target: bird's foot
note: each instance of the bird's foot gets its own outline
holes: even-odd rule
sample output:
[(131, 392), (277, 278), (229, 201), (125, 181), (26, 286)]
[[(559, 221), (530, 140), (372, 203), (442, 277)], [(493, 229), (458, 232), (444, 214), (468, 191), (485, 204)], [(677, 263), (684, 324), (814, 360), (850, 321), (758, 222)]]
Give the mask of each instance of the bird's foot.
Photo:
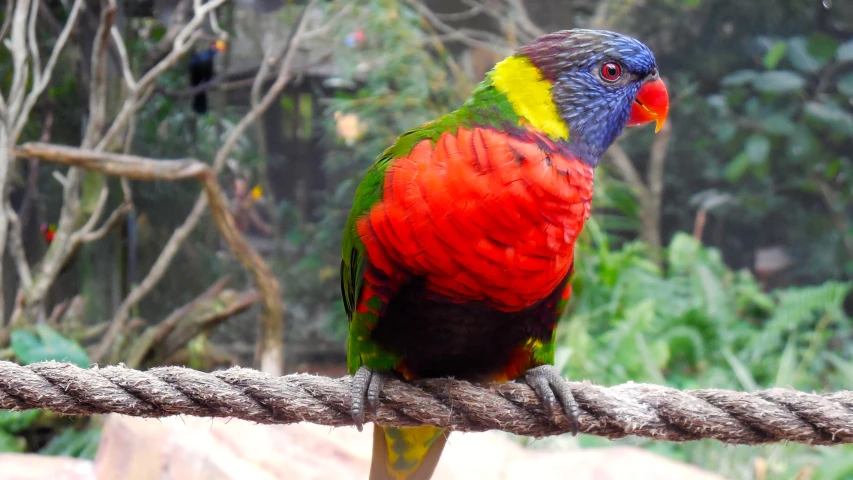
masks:
[(552, 365), (543, 365), (529, 369), (525, 374), (525, 382), (533, 388), (548, 413), (550, 419), (555, 420), (559, 414), (560, 406), (571, 423), (572, 436), (576, 436), (579, 428), (579, 407), (566, 380), (561, 377), (557, 369)]
[(351, 400), (351, 414), (358, 431), (362, 432), (366, 411), (375, 412), (379, 404), (379, 396), (384, 380), (383, 375), (365, 366), (361, 366), (357, 371), (353, 377), (350, 390)]

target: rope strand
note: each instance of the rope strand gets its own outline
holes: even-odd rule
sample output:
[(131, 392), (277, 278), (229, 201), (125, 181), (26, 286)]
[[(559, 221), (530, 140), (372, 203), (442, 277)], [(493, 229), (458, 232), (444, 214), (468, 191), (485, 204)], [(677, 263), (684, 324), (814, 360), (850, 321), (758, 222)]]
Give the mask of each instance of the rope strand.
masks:
[[(65, 414), (87, 415), (113, 413), (143, 417), (179, 415), (238, 418), (265, 424), (313, 423), (337, 427), (354, 425), (349, 412), (350, 377), (332, 378), (303, 374), (275, 377), (253, 370), (239, 367), (208, 373), (180, 367), (157, 367), (144, 372), (119, 366), (85, 369), (67, 363), (45, 362), (22, 366), (0, 360), (0, 409), (19, 410), (39, 408)], [(659, 440), (682, 441), (710, 438), (730, 444), (761, 444), (785, 441), (817, 445), (853, 444), (853, 391), (841, 391), (822, 395), (778, 388), (749, 393), (712, 389), (681, 391), (664, 386), (630, 383), (607, 388), (586, 382), (570, 382), (571, 389), (581, 408), (580, 432), (612, 439), (633, 435)], [(366, 419), (383, 425), (412, 426), (426, 424), (458, 431), (498, 430), (536, 437), (561, 434), (571, 430), (566, 418), (551, 423), (534, 392), (523, 382), (480, 385), (453, 379), (430, 379), (409, 383), (390, 379), (385, 383), (376, 415), (368, 414)]]

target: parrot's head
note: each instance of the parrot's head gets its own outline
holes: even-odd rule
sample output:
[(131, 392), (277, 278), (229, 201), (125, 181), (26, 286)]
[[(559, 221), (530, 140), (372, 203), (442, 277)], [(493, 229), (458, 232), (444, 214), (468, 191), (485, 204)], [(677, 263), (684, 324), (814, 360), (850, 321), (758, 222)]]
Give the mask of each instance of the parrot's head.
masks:
[[(668, 92), (660, 77), (655, 57), (647, 46), (634, 38), (608, 31), (574, 29), (547, 34), (520, 48), (516, 55), (506, 60), (514, 64), (515, 75), (528, 76), (524, 80), (517, 78), (515, 89), (519, 88), (519, 82), (526, 82), (528, 97), (524, 102), (528, 103), (537, 95), (543, 98), (531, 107), (540, 122), (552, 116), (549, 135), (568, 140), (570, 147), (581, 159), (595, 164), (626, 126), (656, 122), (656, 132), (664, 124), (669, 106)], [(534, 70), (525, 74), (524, 69)]]

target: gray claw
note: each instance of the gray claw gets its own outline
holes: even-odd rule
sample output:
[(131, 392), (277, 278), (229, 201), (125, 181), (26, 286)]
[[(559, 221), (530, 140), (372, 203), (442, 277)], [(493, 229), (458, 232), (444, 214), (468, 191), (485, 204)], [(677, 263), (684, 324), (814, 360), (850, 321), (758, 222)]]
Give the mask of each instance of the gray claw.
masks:
[(351, 415), (358, 430), (362, 432), (366, 411), (375, 412), (379, 404), (379, 396), (383, 383), (383, 377), (380, 373), (376, 372), (365, 366), (361, 366), (353, 376), (350, 390), (351, 400)]
[(558, 403), (562, 406), (562, 410), (571, 423), (572, 436), (576, 436), (579, 429), (579, 407), (567, 382), (560, 375), (557, 369), (552, 365), (542, 365), (526, 371), (525, 380), (534, 390), (541, 401), (551, 419), (556, 420), (559, 410)]
[(384, 382), (384, 378), (379, 372), (374, 372), (371, 376), (367, 391), (366, 400), (367, 398), (367, 406), (368, 410), (375, 413), (379, 404), (379, 396)]

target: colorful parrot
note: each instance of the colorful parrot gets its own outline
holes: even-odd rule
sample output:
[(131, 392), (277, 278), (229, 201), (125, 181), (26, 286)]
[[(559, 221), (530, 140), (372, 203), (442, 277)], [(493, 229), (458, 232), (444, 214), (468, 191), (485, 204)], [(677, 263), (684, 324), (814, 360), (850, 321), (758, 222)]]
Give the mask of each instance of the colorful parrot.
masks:
[[(403, 134), (380, 156), (359, 185), (343, 238), (341, 273), (342, 294), (349, 321), (347, 361), (352, 378), (351, 413), (360, 431), (367, 409), (376, 409), (384, 376), (395, 375), (407, 380), (448, 376), (477, 382), (523, 380), (535, 390), (552, 419), (565, 412), (576, 435), (578, 407), (566, 382), (554, 366), (554, 328), (570, 297), (575, 241), (590, 214), (594, 167), (625, 126), (656, 122), (658, 131), (666, 119), (670, 101), (651, 50), (638, 40), (614, 32), (575, 29), (543, 35), (496, 65), (459, 110)], [(431, 426), (400, 428), (375, 426), (371, 479), (430, 479), (446, 441), (447, 432)]]
[[(213, 78), (215, 71), (214, 62), (216, 55), (226, 49), (226, 43), (222, 40), (216, 40), (206, 49), (193, 55), (190, 59), (189, 65), (190, 81), (190, 85), (194, 87), (209, 81)], [(202, 114), (206, 113), (208, 108), (206, 92), (202, 91), (193, 96), (192, 107), (197, 114)]]
[(55, 237), (56, 225), (52, 224), (42, 223), (40, 226), (40, 231), (44, 240), (48, 246), (51, 245)]

